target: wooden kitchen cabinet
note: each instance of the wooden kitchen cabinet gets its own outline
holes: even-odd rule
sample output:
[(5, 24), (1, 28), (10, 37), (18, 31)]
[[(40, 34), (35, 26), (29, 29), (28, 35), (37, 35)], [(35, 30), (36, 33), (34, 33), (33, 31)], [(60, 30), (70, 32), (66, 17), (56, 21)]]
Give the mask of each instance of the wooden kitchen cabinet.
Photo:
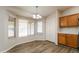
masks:
[(63, 44), (66, 45), (66, 41), (65, 34), (58, 34), (58, 42), (59, 44)]
[(77, 26), (78, 26), (78, 18), (79, 14), (73, 14), (75, 15), (71, 15), (67, 17), (68, 21), (68, 26), (72, 26), (70, 27), (74, 26), (72, 27)]
[(66, 36), (67, 40), (66, 38), (67, 42), (67, 46), (73, 47), (76, 48), (77, 46), (77, 35), (73, 34), (67, 34)]
[(60, 17), (60, 24), (59, 22), (60, 27), (67, 27), (68, 26), (67, 21), (68, 20), (67, 17)]
[(75, 14), (71, 15), (62, 17), (59, 18), (59, 26), (62, 27), (74, 27), (78, 26), (78, 22), (79, 22), (78, 20), (79, 14)]
[(71, 47), (75, 48), (79, 47), (76, 45), (78, 45), (77, 40), (78, 42), (77, 37), (79, 37), (75, 34), (67, 34), (59, 33), (58, 36), (58, 44), (60, 44)]

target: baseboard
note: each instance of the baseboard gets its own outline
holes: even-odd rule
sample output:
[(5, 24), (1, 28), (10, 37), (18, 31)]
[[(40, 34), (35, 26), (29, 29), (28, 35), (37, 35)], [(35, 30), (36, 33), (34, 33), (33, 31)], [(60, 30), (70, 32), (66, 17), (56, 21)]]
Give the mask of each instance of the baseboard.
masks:
[(5, 50), (0, 52), (1, 53), (5, 53), (9, 50), (16, 46), (17, 45), (14, 45), (9, 48)]

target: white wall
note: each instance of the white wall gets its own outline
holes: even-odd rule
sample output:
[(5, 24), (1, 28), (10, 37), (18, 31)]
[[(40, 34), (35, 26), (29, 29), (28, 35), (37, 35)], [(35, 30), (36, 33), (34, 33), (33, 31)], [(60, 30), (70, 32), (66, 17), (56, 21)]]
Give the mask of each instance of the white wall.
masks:
[(7, 30), (7, 23), (6, 25), (8, 17), (6, 11), (0, 7), (0, 51), (5, 51), (3, 50), (7, 49), (8, 43)]
[(53, 14), (49, 16), (46, 20), (46, 39), (53, 42), (57, 44), (57, 39), (58, 27), (58, 11), (53, 12), (55, 13), (51, 13)]
[[(60, 28), (59, 31), (60, 33), (64, 33), (73, 34), (78, 34), (79, 28), (77, 27), (72, 27), (70, 28)], [(68, 9), (63, 12), (62, 12), (61, 16), (71, 15), (74, 14), (79, 13), (79, 7), (74, 7), (69, 9)]]
[(74, 14), (79, 13), (79, 7), (77, 6), (78, 7), (75, 6), (73, 7), (68, 9), (63, 12), (61, 16), (71, 15)]
[(5, 8), (1, 7), (0, 8), (0, 52), (4, 52), (8, 50), (8, 49), (12, 47), (16, 44), (16, 40), (8, 39), (8, 23), (9, 15), (12, 16), (14, 16), (8, 12), (7, 11)]

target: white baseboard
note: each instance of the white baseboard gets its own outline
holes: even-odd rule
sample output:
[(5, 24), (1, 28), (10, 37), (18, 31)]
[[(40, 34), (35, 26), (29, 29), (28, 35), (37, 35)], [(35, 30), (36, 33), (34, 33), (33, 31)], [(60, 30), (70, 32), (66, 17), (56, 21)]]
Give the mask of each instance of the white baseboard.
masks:
[(1, 53), (5, 53), (12, 48), (16, 46), (17, 45), (14, 45), (8, 48), (3, 51), (0, 52)]

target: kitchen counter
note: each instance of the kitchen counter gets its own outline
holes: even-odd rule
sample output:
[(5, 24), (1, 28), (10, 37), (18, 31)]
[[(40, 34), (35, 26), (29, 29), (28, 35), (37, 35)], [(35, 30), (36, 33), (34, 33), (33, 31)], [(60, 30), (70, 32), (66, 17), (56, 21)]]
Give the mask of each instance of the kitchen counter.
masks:
[(64, 32), (59, 32), (57, 33), (69, 34), (78, 34), (78, 32), (76, 33)]

